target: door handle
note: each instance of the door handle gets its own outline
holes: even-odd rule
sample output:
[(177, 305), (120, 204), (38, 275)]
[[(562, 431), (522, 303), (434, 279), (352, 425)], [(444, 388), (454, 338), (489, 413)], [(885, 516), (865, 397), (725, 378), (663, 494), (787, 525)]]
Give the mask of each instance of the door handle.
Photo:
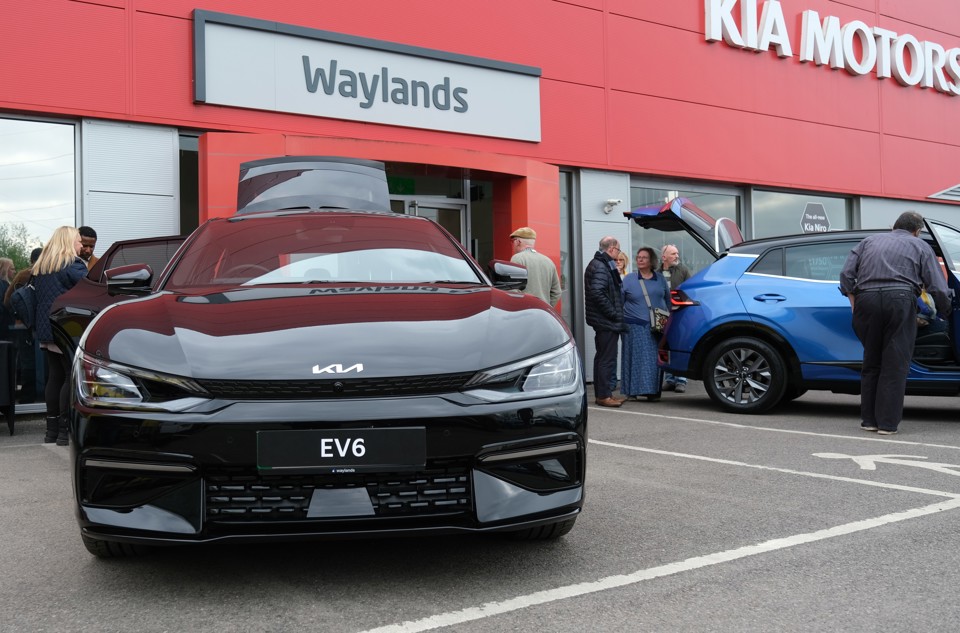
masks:
[(785, 296), (777, 294), (761, 294), (755, 296), (753, 300), (766, 303), (781, 302), (786, 300)]

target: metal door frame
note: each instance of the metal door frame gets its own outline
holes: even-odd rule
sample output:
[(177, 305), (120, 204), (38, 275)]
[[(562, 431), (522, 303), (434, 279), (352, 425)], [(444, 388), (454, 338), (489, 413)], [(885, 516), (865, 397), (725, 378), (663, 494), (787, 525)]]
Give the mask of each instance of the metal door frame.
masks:
[(472, 244), (471, 219), (471, 208), (469, 200), (435, 196), (399, 195), (390, 195), (390, 202), (398, 201), (403, 203), (404, 213), (418, 216), (419, 207), (435, 209), (452, 210), (460, 211), (460, 233), (463, 239), (462, 245), (473, 255), (475, 250)]

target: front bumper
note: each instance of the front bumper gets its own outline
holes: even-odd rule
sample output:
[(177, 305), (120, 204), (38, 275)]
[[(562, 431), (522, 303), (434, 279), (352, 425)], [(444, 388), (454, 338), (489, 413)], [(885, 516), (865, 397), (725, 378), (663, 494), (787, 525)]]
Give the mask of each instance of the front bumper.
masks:
[[(584, 492), (586, 429), (586, 403), (583, 389), (566, 396), (500, 404), (483, 403), (467, 395), (299, 402), (209, 402), (191, 412), (146, 414), (75, 407), (72, 416), (72, 468), (78, 520), (84, 533), (96, 539), (148, 544), (195, 543), (229, 540), (275, 540), (411, 533), (442, 533), (516, 530), (566, 520), (581, 511)], [(423, 463), (401, 468), (332, 469), (306, 466), (287, 470), (270, 470), (258, 461), (258, 434), (264, 432), (315, 431), (318, 437), (329, 431), (365, 431), (422, 427), (425, 446)]]

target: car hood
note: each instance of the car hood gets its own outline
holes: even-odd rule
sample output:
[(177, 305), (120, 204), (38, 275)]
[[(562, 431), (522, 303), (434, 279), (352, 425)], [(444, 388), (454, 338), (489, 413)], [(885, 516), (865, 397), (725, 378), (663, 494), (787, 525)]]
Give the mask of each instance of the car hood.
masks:
[(195, 378), (270, 380), (348, 377), (358, 375), (357, 365), (362, 365), (362, 377), (387, 377), (468, 372), (493, 367), (554, 349), (570, 341), (570, 333), (556, 314), (533, 297), (486, 287), (406, 286), (254, 287), (197, 295), (165, 293), (117, 304), (100, 313), (80, 342), (85, 352), (101, 359), (168, 374)]

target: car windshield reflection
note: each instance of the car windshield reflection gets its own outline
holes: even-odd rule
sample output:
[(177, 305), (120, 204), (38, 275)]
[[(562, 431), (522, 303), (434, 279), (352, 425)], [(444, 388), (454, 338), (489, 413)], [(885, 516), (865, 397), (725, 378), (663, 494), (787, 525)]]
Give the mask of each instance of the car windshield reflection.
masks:
[(247, 280), (242, 285), (254, 285), (304, 283), (421, 283), (434, 282), (438, 278), (450, 283), (478, 283), (477, 277), (465, 260), (425, 251), (386, 248), (334, 253), (298, 253), (280, 254), (279, 259), (290, 263)]

